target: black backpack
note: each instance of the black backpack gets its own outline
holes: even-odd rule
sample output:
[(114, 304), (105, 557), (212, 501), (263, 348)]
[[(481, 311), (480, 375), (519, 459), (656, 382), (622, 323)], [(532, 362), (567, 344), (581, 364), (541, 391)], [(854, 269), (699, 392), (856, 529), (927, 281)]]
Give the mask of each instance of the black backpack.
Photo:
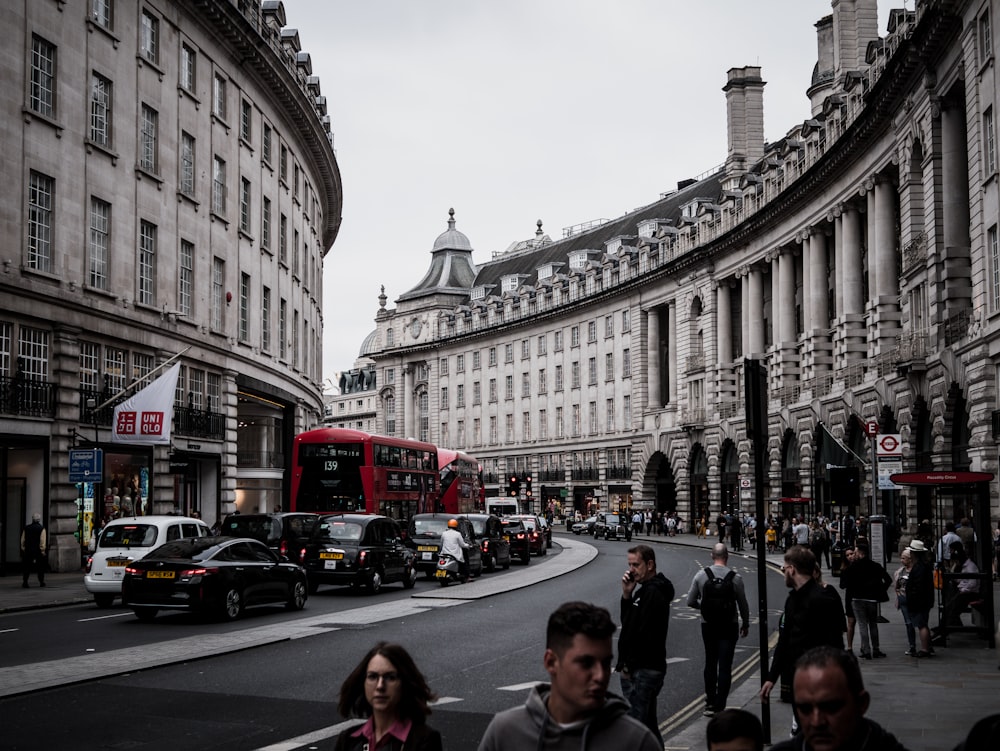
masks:
[(733, 583), (736, 573), (732, 569), (722, 578), (717, 577), (710, 568), (706, 566), (705, 571), (708, 578), (703, 588), (700, 606), (701, 612), (707, 624), (711, 626), (726, 626), (735, 622), (737, 609), (735, 588)]

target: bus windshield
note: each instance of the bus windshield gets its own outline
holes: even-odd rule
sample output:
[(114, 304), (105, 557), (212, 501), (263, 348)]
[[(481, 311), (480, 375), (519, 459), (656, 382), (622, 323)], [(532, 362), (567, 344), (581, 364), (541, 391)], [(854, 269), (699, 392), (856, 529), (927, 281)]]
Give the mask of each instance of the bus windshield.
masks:
[(298, 462), (301, 473), (295, 510), (302, 511), (365, 511), (364, 492), (360, 468), (364, 463), (363, 445), (359, 443), (317, 443), (313, 444), (303, 444), (299, 447)]

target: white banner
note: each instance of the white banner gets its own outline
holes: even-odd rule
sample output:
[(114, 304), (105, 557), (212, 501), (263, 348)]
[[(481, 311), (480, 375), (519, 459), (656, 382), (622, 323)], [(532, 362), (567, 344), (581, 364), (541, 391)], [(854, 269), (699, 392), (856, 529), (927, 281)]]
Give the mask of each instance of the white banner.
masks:
[(181, 364), (177, 362), (146, 387), (115, 407), (112, 428), (112, 438), (114, 442), (142, 444), (168, 444), (170, 440), (176, 387)]

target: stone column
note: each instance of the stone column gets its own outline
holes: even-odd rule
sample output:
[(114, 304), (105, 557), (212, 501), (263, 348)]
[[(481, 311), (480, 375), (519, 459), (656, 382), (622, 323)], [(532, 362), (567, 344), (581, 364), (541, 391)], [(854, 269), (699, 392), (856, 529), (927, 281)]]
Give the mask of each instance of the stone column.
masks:
[(762, 356), (765, 352), (764, 322), (763, 309), (764, 302), (763, 295), (763, 284), (762, 273), (759, 267), (751, 267), (749, 274), (748, 286), (749, 296), (749, 309), (746, 314), (749, 319), (749, 341), (748, 356)]
[(864, 309), (864, 284), (861, 245), (862, 239), (861, 224), (862, 218), (857, 206), (850, 204), (842, 205), (840, 253), (838, 268), (838, 277), (841, 281), (842, 307), (838, 308), (833, 340), (834, 367), (839, 370), (864, 359), (867, 354)]
[(972, 305), (972, 290), (969, 225), (970, 221), (970, 201), (968, 175), (968, 147), (966, 141), (966, 121), (964, 108), (949, 102), (941, 110), (941, 199), (944, 248), (937, 265), (944, 265), (942, 275), (947, 281), (943, 296), (944, 318), (949, 319), (970, 309)]
[(809, 239), (810, 255), (810, 317), (812, 330), (825, 329), (829, 328), (829, 291), (828, 264), (827, 259), (828, 251), (826, 234), (822, 228), (814, 228)]
[(876, 176), (871, 193), (874, 217), (870, 221), (875, 227), (874, 242), (870, 242), (870, 268), (875, 268), (875, 278), (871, 285), (873, 293), (871, 302), (872, 310), (869, 326), (869, 342), (876, 355), (886, 355), (894, 348), (896, 339), (900, 332), (899, 282), (897, 268), (896, 207), (893, 182), (885, 176)]
[(749, 316), (748, 312), (750, 308), (749, 285), (749, 269), (745, 267), (740, 270), (741, 300), (741, 336), (743, 355), (746, 357), (750, 355), (750, 335)]
[(667, 403), (677, 405), (677, 386), (679, 366), (677, 339), (677, 306), (676, 301), (672, 301), (666, 306), (668, 315), (667, 330), (668, 341), (667, 346), (668, 392)]
[(778, 301), (780, 313), (779, 318), (779, 334), (777, 338), (782, 348), (790, 347), (794, 348), (797, 340), (795, 306), (795, 265), (796, 261), (794, 251), (790, 248), (786, 248), (778, 257), (779, 294)]
[(414, 423), (413, 412), (413, 388), (414, 370), (412, 365), (407, 364), (402, 367), (403, 375), (403, 423), (402, 430), (396, 434), (405, 438), (413, 434)]
[(802, 314), (803, 334), (808, 332), (813, 328), (812, 321), (811, 299), (812, 295), (811, 281), (812, 271), (811, 262), (810, 229), (800, 233), (796, 238), (801, 245), (802, 271), (803, 292), (802, 299)]
[(647, 319), (647, 369), (648, 409), (659, 409), (662, 405), (660, 383), (660, 355), (659, 350), (660, 336), (659, 313), (658, 308), (653, 308), (644, 312)]
[(833, 228), (834, 278), (834, 309), (833, 314), (835, 318), (841, 315), (843, 310), (843, 219), (841, 207), (836, 207), (827, 218), (832, 222)]
[(723, 280), (717, 283), (716, 295), (717, 319), (716, 323), (717, 337), (717, 366), (722, 367), (732, 362), (731, 302), (730, 297), (730, 289), (728, 280)]

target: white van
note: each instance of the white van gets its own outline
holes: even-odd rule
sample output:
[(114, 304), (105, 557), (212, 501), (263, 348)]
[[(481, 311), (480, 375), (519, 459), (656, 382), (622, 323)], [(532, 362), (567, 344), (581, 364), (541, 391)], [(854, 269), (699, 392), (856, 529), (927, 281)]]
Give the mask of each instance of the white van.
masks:
[(85, 589), (93, 594), (97, 606), (103, 608), (111, 607), (116, 597), (120, 596), (125, 567), (129, 562), (142, 558), (154, 548), (172, 540), (190, 537), (205, 537), (211, 534), (209, 527), (202, 520), (181, 516), (164, 515), (129, 517), (112, 520), (105, 526), (96, 542), (95, 549), (88, 557), (85, 575)]

